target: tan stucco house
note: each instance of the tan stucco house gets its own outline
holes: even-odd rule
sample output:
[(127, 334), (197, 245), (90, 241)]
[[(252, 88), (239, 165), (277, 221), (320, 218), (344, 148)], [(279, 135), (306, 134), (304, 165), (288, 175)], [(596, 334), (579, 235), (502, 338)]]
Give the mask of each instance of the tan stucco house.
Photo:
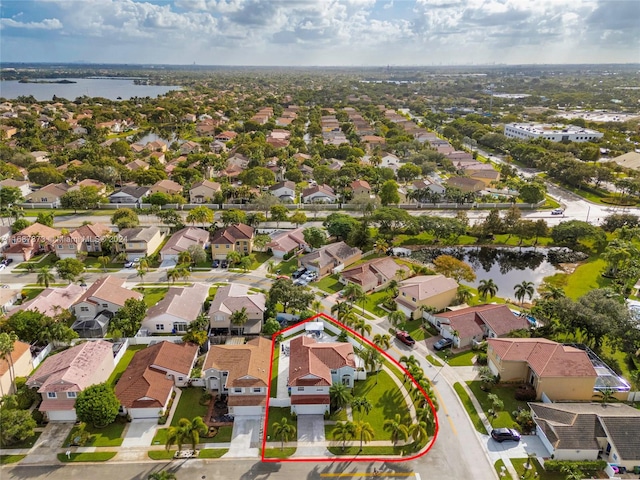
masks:
[(430, 307), (436, 311), (442, 310), (449, 306), (456, 297), (458, 285), (456, 281), (442, 275), (430, 275), (428, 276), (417, 276), (403, 281), (399, 283), (399, 293), (395, 300), (398, 306), (398, 309), (411, 318), (418, 318), (424, 315), (420, 307)]

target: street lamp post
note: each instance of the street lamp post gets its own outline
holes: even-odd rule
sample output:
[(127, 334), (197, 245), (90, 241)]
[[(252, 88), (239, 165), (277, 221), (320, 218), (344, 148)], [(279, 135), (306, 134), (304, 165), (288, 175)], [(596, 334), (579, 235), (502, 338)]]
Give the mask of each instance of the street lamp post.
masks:
[(587, 218), (586, 216), (586, 221), (588, 224), (590, 212), (590, 204), (588, 207)]

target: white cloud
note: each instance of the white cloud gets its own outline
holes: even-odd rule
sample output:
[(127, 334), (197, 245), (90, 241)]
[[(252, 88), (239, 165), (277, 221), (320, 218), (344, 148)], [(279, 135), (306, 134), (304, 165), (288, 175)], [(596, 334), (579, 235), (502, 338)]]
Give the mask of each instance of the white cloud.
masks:
[(48, 19), (44, 19), (38, 22), (25, 22), (17, 21), (13, 19), (9, 18), (0, 18), (0, 24), (4, 27), (9, 27), (26, 29), (49, 30), (58, 30), (63, 28), (63, 24), (56, 18)]

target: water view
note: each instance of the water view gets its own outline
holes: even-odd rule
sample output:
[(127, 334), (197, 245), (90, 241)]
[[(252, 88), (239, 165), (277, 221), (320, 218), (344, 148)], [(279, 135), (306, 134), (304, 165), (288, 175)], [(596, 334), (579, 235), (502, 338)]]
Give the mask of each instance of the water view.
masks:
[[(14, 99), (20, 96), (27, 96), (32, 95), (39, 101), (51, 100), (54, 95), (69, 100), (73, 100), (84, 95), (91, 97), (101, 97), (113, 100), (123, 99), (127, 100), (133, 97), (156, 97), (172, 90), (180, 90), (181, 86), (151, 85), (135, 85), (133, 79), (89, 78), (66, 79), (77, 83), (20, 83), (16, 81), (0, 81), (0, 96), (9, 99)], [(41, 79), (33, 81), (43, 81), (50, 82), (64, 79)]]
[(471, 265), (476, 274), (476, 280), (470, 284), (476, 288), (482, 280), (492, 279), (500, 289), (498, 295), (502, 297), (514, 298), (514, 286), (524, 280), (532, 282), (537, 289), (546, 277), (562, 271), (550, 261), (550, 257), (555, 261), (555, 256), (557, 249), (528, 248), (486, 247), (459, 247), (455, 248), (427, 248), (412, 253), (412, 257), (425, 262), (429, 262), (441, 255), (450, 255)]

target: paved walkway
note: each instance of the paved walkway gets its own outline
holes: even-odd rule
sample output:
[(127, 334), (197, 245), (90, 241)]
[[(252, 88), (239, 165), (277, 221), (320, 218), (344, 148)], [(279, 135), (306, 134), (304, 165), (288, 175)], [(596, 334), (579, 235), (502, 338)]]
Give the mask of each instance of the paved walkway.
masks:
[(289, 365), (290, 357), (283, 352), (284, 347), (289, 347), (289, 341), (283, 341), (279, 347), (280, 349), (278, 365), (277, 391), (276, 398), (281, 399), (290, 399), (289, 395), (287, 381), (288, 383), (288, 377)]

